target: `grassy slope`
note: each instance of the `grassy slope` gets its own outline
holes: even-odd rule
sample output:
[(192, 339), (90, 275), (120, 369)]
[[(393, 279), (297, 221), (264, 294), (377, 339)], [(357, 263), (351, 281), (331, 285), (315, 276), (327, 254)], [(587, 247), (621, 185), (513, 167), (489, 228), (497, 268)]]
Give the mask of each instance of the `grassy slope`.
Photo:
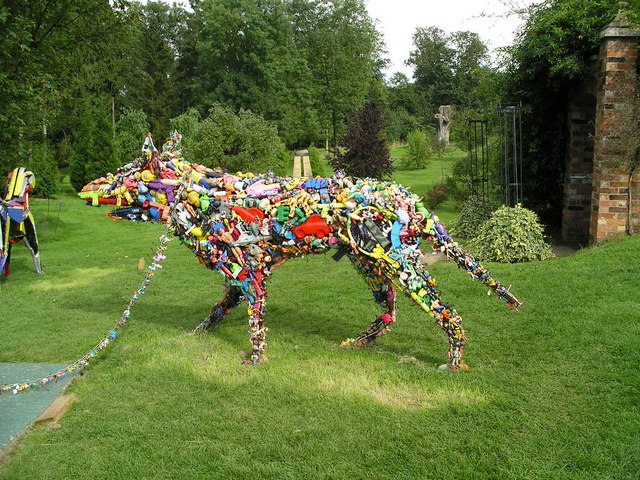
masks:
[[(391, 155), (394, 161), (394, 165), (396, 169), (393, 176), (394, 180), (401, 184), (411, 187), (413, 192), (422, 197), (434, 185), (443, 181), (445, 176), (450, 173), (455, 160), (466, 157), (466, 153), (455, 148), (448, 149), (440, 156), (435, 156), (430, 159), (429, 163), (425, 169), (406, 169), (402, 164), (402, 160), (406, 154), (407, 146), (394, 146), (391, 150)], [(435, 210), (442, 222), (446, 224), (457, 216), (458, 212), (453, 201), (447, 201)]]
[[(180, 336), (199, 322), (217, 296), (220, 277), (196, 264), (188, 250), (171, 242), (163, 269), (134, 307), (131, 320), (118, 339), (68, 389), (80, 398), (54, 429), (35, 427), (0, 469), (0, 479), (225, 478), (347, 478), (351, 479), (476, 478), (635, 478), (640, 464), (638, 394), (638, 324), (640, 235), (560, 259), (523, 265), (490, 265), (497, 279), (510, 284), (525, 304), (520, 313), (512, 313), (449, 263), (440, 262), (432, 266), (444, 298), (454, 302), (464, 317), (469, 339), (464, 357), (473, 370), (463, 374), (440, 374), (434, 368), (445, 359), (446, 338), (419, 309), (400, 299), (398, 324), (372, 348), (340, 349), (336, 344), (364, 328), (377, 312), (364, 285), (345, 260), (336, 264), (327, 257), (309, 257), (288, 263), (274, 272), (269, 291), (269, 362), (255, 368), (240, 365), (241, 351), (248, 348), (244, 308), (240, 308), (206, 337)], [(113, 326), (143, 277), (135, 267), (139, 257), (152, 255), (161, 226), (109, 221), (104, 211), (87, 207), (64, 195), (58, 223), (58, 203), (35, 200), (33, 207), (41, 238), (44, 276), (32, 275), (27, 250), (17, 245), (10, 280), (0, 283), (0, 295), (9, 309), (0, 326), (0, 362), (71, 362), (88, 350)]]

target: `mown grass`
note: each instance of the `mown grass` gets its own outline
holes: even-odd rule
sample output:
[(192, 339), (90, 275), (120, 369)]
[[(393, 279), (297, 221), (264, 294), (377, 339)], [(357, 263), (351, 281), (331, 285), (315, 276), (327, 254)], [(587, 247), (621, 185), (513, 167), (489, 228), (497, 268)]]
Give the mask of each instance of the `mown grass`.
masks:
[[(0, 467), (0, 479), (247, 479), (393, 479), (504, 478), (508, 479), (635, 478), (640, 465), (638, 347), (639, 262), (640, 236), (627, 237), (562, 258), (523, 265), (489, 265), (495, 277), (508, 284), (525, 303), (519, 313), (510, 313), (501, 302), (451, 264), (440, 261), (431, 267), (445, 299), (452, 302), (464, 317), (469, 338), (464, 357), (472, 370), (459, 374), (439, 374), (435, 368), (444, 361), (446, 338), (427, 315), (403, 298), (399, 302), (399, 321), (373, 348), (339, 349), (339, 341), (365, 328), (377, 312), (365, 285), (345, 260), (335, 264), (328, 255), (296, 259), (275, 270), (268, 289), (268, 362), (254, 367), (239, 364), (248, 344), (244, 306), (205, 336), (182, 336), (202, 319), (218, 296), (221, 277), (197, 264), (188, 249), (170, 242), (164, 267), (134, 307), (130, 321), (113, 343), (67, 389), (79, 398), (59, 422), (59, 428), (34, 427)], [(17, 244), (10, 279), (0, 282), (0, 296), (5, 307), (0, 326), (0, 362), (72, 362), (86, 352), (115, 324), (143, 277), (136, 269), (138, 258), (151, 256), (162, 225), (114, 222), (104, 217), (105, 209), (89, 208), (65, 194), (58, 218), (58, 201), (34, 200), (33, 208), (41, 240), (44, 276), (33, 275), (27, 249)]]
[[(468, 154), (454, 146), (445, 150), (439, 155), (432, 155), (425, 169), (408, 169), (403, 164), (403, 160), (406, 156), (408, 147), (405, 145), (394, 145), (390, 150), (395, 169), (393, 176), (394, 180), (403, 185), (411, 187), (412, 191), (419, 196), (424, 197), (425, 193), (436, 184), (443, 182), (446, 176), (450, 175), (454, 162), (461, 158), (465, 158)], [(453, 200), (448, 200), (436, 208), (435, 212), (439, 217), (442, 222), (446, 224), (457, 217), (459, 213)]]

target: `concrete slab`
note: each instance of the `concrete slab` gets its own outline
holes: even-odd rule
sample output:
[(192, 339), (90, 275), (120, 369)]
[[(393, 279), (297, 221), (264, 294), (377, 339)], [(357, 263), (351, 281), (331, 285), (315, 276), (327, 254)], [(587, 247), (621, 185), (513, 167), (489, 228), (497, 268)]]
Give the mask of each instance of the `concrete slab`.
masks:
[(292, 177), (294, 178), (298, 178), (301, 176), (302, 170), (302, 164), (301, 157), (299, 156), (294, 156), (294, 161), (292, 173)]
[(312, 178), (312, 170), (310, 162), (310, 157), (308, 156), (304, 156), (302, 157), (303, 167), (303, 175), (308, 178)]
[[(7, 393), (0, 394), (0, 453), (34, 421), (56, 398), (73, 377), (73, 372), (65, 375), (59, 379), (37, 389), (26, 390), (17, 394)], [(66, 364), (38, 364), (16, 363), (0, 363), (0, 384), (22, 383), (27, 380), (33, 381), (59, 371), (67, 366)]]

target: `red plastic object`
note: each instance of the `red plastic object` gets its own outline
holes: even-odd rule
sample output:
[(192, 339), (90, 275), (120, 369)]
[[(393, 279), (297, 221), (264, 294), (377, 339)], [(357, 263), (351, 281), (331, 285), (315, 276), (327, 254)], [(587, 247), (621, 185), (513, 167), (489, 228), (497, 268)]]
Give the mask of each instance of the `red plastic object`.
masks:
[(241, 217), (244, 222), (251, 223), (260, 223), (264, 218), (264, 213), (259, 209), (255, 207), (251, 207), (247, 209), (239, 206), (234, 206), (231, 210), (239, 216)]
[[(113, 205), (117, 205), (119, 200), (115, 197), (98, 197), (98, 203), (100, 204)], [(128, 202), (123, 197), (120, 201), (120, 206), (124, 206), (128, 205)]]
[(306, 221), (299, 225), (292, 228), (292, 231), (297, 238), (302, 238), (307, 235), (314, 235), (318, 238), (322, 238), (330, 233), (330, 228), (324, 219), (319, 214), (315, 213), (309, 216)]

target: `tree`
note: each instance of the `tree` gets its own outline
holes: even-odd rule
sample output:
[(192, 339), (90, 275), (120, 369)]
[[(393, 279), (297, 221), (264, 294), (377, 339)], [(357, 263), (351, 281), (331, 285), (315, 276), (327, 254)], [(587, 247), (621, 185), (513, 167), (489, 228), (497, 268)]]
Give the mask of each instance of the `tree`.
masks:
[(119, 118), (116, 124), (116, 137), (115, 144), (119, 162), (123, 164), (135, 159), (141, 155), (141, 148), (147, 133), (149, 132), (149, 124), (145, 112), (139, 109), (125, 109)]
[(114, 24), (116, 13), (122, 6), (120, 0), (110, 3), (103, 0), (62, 0), (54, 2), (42, 0), (13, 0), (0, 6), (0, 89), (0, 147), (4, 152), (0, 162), (0, 168), (5, 170), (23, 162), (36, 145), (40, 143), (43, 136), (51, 136), (52, 127), (61, 117), (62, 106), (68, 93), (68, 86), (73, 83), (88, 53), (92, 51), (100, 51)]
[(424, 116), (421, 112), (420, 105), (416, 90), (416, 85), (410, 82), (406, 75), (400, 72), (396, 72), (390, 79), (387, 86), (387, 103), (384, 115), (387, 126), (387, 132), (391, 141), (406, 141), (409, 133), (414, 130), (418, 130), (426, 126), (423, 120)]
[(104, 176), (108, 173), (113, 173), (120, 164), (118, 158), (114, 142), (111, 122), (106, 108), (98, 106), (92, 106), (85, 112), (83, 125), (77, 132), (74, 144), (74, 152), (70, 166), (70, 178), (72, 186), (79, 191), (85, 184), (94, 179)]
[(314, 80), (312, 90), (315, 94), (314, 103), (335, 152), (345, 123), (364, 103), (371, 88), (371, 83), (381, 82), (381, 77), (376, 75), (382, 48), (381, 38), (367, 12), (363, 0), (291, 0), (289, 10), (292, 16), (296, 41), (306, 53), (305, 59)]
[(360, 177), (383, 178), (390, 176), (393, 171), (393, 167), (385, 135), (385, 126), (379, 110), (368, 104), (360, 109), (350, 123), (343, 143), (346, 153), (340, 153), (330, 162), (334, 168), (342, 170), (348, 175)]
[(122, 106), (126, 108), (140, 109), (148, 115), (151, 130), (157, 138), (167, 138), (169, 131), (169, 119), (179, 114), (183, 108), (182, 98), (179, 92), (181, 87), (178, 71), (178, 64), (188, 16), (184, 9), (176, 5), (170, 6), (163, 2), (153, 1), (143, 5), (133, 4), (127, 13), (130, 24), (128, 28), (133, 41), (129, 43), (130, 51), (121, 53), (134, 61), (132, 67), (128, 72), (124, 72), (126, 81), (125, 89), (126, 93), (122, 98)]
[(462, 107), (470, 106), (474, 104), (473, 90), (479, 85), (480, 76), (475, 73), (479, 70), (486, 69), (488, 62), (488, 50), (476, 33), (467, 31), (448, 34), (436, 27), (417, 28), (413, 38), (415, 49), (411, 52), (407, 64), (414, 66), (414, 77), (418, 94), (423, 98), (427, 111), (434, 112), (441, 105), (456, 105)]
[(408, 134), (407, 138), (408, 148), (407, 154), (405, 158), (405, 165), (417, 169), (422, 169), (426, 167), (428, 163), (429, 157), (431, 154), (431, 145), (425, 133), (420, 130), (414, 130)]
[(276, 124), (281, 135), (290, 144), (307, 144), (318, 139), (319, 128), (315, 106), (313, 80), (304, 53), (294, 39), (293, 27), (286, 9), (287, 3), (279, 0), (265, 0), (258, 2), (251, 0), (205, 0), (195, 5), (194, 12), (190, 25), (193, 30), (192, 49), (195, 59), (191, 67), (193, 71), (190, 87), (193, 93), (192, 105), (202, 111), (214, 102), (229, 106), (234, 110), (245, 109), (258, 113)]

